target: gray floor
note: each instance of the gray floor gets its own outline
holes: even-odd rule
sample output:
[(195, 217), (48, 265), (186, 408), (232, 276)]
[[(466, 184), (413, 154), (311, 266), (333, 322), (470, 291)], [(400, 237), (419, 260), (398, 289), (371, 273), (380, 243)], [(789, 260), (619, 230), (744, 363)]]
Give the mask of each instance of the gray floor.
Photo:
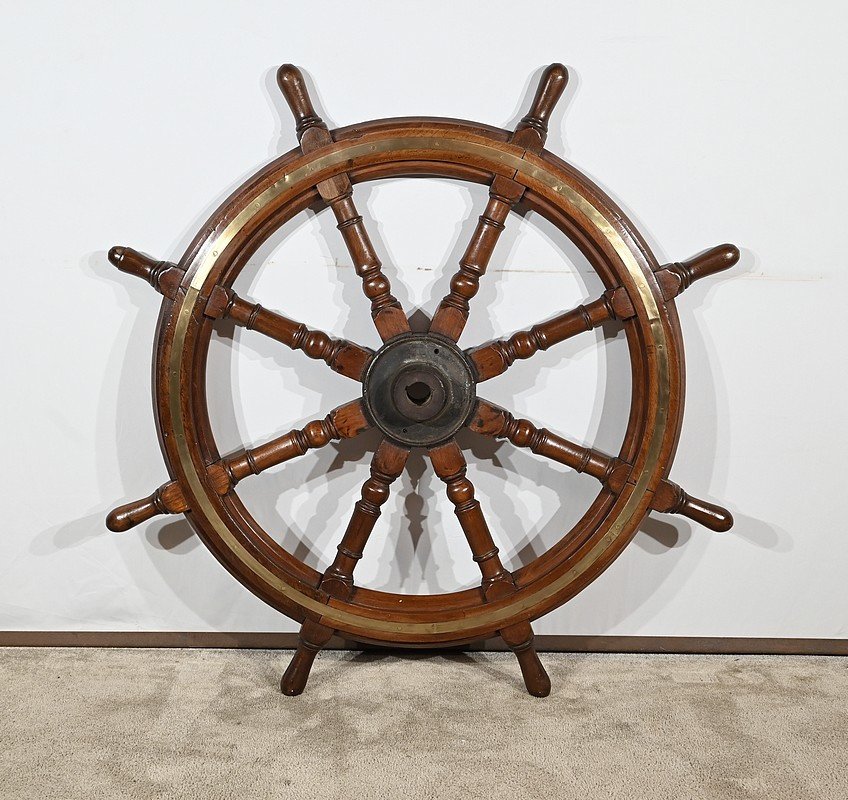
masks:
[(289, 654), (277, 651), (41, 649), (0, 649), (0, 798), (71, 798), (380, 798), (573, 798), (848, 798), (848, 658), (811, 657), (542, 655), (555, 685), (549, 699), (537, 700), (523, 693), (512, 654), (424, 656), (322, 653), (303, 697), (287, 699), (278, 692), (278, 681)]

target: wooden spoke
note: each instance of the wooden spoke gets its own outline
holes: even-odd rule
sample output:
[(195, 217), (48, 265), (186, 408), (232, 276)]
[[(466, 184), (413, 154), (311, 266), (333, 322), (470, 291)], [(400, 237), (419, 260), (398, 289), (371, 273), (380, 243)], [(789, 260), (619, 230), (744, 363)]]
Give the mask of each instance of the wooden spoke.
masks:
[[(296, 350), (300, 350), (311, 358), (324, 360), (335, 372), (360, 381), (365, 367), (374, 352), (344, 339), (334, 339), (322, 331), (310, 329), (305, 325), (242, 299), (233, 291), (215, 287), (210, 296), (204, 311), (205, 316), (215, 319), (223, 317), (231, 318), (236, 324), (262, 333)], [(173, 300), (186, 272), (170, 262), (157, 261), (129, 247), (113, 247), (109, 253), (109, 259), (119, 270), (146, 279), (161, 294)]]
[(625, 319), (633, 315), (633, 307), (623, 289), (619, 288), (605, 293), (598, 299), (585, 305), (581, 305), (546, 322), (538, 324), (527, 330), (516, 333), (506, 340), (497, 340), (466, 351), (474, 366), (479, 383), (504, 373), (516, 360), (529, 358), (541, 350), (545, 350), (582, 332), (588, 331), (611, 319)]
[(353, 513), (338, 548), (336, 557), (322, 578), (321, 588), (333, 596), (348, 600), (353, 590), (353, 571), (357, 563), (362, 557), (364, 547), (381, 513), (382, 506), (388, 500), (391, 484), (401, 475), (409, 455), (409, 450), (384, 439), (376, 451), (372, 460), (370, 477), (363, 483), (360, 500), (356, 502)]
[(283, 343), (294, 350), (300, 350), (313, 359), (324, 360), (335, 372), (360, 382), (366, 366), (374, 354), (372, 350), (343, 339), (335, 339), (322, 331), (313, 329), (277, 313), (269, 311), (258, 304), (252, 304), (240, 298), (234, 292), (222, 290), (214, 291), (206, 307), (206, 315), (213, 317), (219, 316), (232, 319), (235, 323), (250, 330), (255, 330)]
[(617, 459), (569, 441), (543, 428), (539, 429), (526, 419), (516, 419), (505, 409), (479, 398), (478, 403), (468, 427), (471, 431), (495, 438), (506, 438), (516, 446), (529, 448), (532, 452), (566, 465), (578, 472), (584, 472), (604, 483), (612, 481), (620, 490), (629, 475), (629, 466)]
[[(333, 440), (354, 437), (371, 426), (365, 416), (361, 400), (356, 400), (333, 409), (324, 419), (311, 421), (303, 429), (297, 429), (257, 447), (241, 451), (207, 466), (208, 475), (217, 493), (224, 496), (242, 479), (302, 455), (309, 450), (323, 447)], [(118, 507), (107, 516), (106, 524), (110, 531), (124, 532), (145, 521), (161, 514), (185, 513), (189, 507), (179, 482), (172, 481), (160, 487), (148, 497)]]
[(479, 502), (475, 497), (474, 486), (466, 476), (467, 464), (462, 451), (454, 439), (444, 444), (428, 450), (436, 474), (447, 484), (447, 496), (455, 507), (455, 512), (471, 549), (474, 559), (482, 574), (484, 595), (490, 600), (490, 594), (502, 594), (503, 588), (498, 584), (505, 584), (515, 591), (511, 574), (505, 569), (499, 557), (499, 550), (493, 540)]
[[(455, 512), (471, 549), (473, 557), (481, 572), (483, 596), (488, 603), (514, 594), (517, 590), (512, 575), (503, 565), (498, 554), (499, 550), (493, 540), (471, 482), (466, 476), (467, 464), (463, 454), (454, 439), (447, 443), (431, 449), (429, 453), (436, 474), (446, 483), (448, 499), (455, 505)], [(527, 690), (532, 695), (542, 697), (549, 695), (551, 685), (550, 680), (533, 646), (533, 632), (529, 621), (524, 619), (499, 631), (500, 635), (517, 657)]]
[[(527, 330), (516, 333), (507, 339), (494, 341), (466, 351), (475, 367), (478, 383), (504, 373), (516, 360), (527, 359), (541, 350), (545, 350), (582, 332), (588, 331), (609, 320), (626, 320), (636, 315), (633, 306), (623, 286), (607, 291), (597, 300), (575, 308)], [(666, 302), (670, 301), (691, 285), (693, 281), (732, 267), (739, 260), (739, 249), (732, 245), (725, 244), (713, 248), (688, 261), (671, 264), (657, 270), (655, 274)]]
[(486, 209), (479, 219), (471, 240), (461, 260), (459, 269), (451, 281), (449, 294), (443, 298), (431, 322), (430, 332), (446, 336), (454, 341), (458, 340), (468, 319), (470, 308), (469, 302), (477, 293), (481, 276), (485, 273), (496, 243), (505, 227), (504, 223), (511, 208), (523, 195), (523, 186), (497, 175), (491, 187), (489, 200)]
[[(518, 447), (527, 448), (537, 454), (568, 466), (578, 472), (585, 472), (600, 481), (614, 494), (620, 493), (632, 470), (631, 465), (620, 459), (574, 443), (543, 428), (538, 428), (526, 419), (516, 419), (506, 410), (481, 399), (468, 426), (472, 431), (495, 438), (505, 438)], [(725, 532), (733, 526), (733, 518), (729, 511), (719, 506), (690, 496), (679, 485), (664, 479), (653, 494), (651, 509), (659, 512), (680, 514), (716, 532)]]
[[(491, 185), (489, 200), (460, 262), (459, 269), (452, 279), (449, 294), (443, 298), (430, 324), (430, 332), (441, 334), (457, 342), (467, 322), (470, 307), (469, 302), (478, 292), (480, 279), (485, 272), (510, 210), (523, 196), (525, 187), (512, 179), (498, 174)], [(548, 119), (567, 83), (568, 73), (562, 64), (552, 64), (543, 74), (529, 113), (521, 120), (509, 141), (531, 152), (540, 152), (546, 139)]]
[[(343, 173), (320, 182), (316, 186), (321, 197), (333, 210), (339, 228), (357, 273), (362, 278), (364, 291), (371, 303), (371, 311), (377, 331), (384, 341), (410, 330), (408, 320), (398, 301), (392, 294), (389, 279), (382, 273), (382, 267), (352, 198), (352, 185), (347, 174)], [(323, 120), (317, 115), (310, 99), (300, 70), (291, 64), (285, 64), (277, 72), (278, 84), (296, 120), (296, 130), (302, 151), (305, 154), (333, 143), (332, 136)]]
[[(364, 547), (381, 513), (381, 508), (389, 496), (389, 486), (401, 475), (410, 451), (384, 439), (374, 454), (371, 466), (371, 475), (364, 483), (361, 492), (361, 499), (355, 504), (354, 511), (337, 550), (337, 555), (322, 577), (320, 588), (331, 596), (344, 601), (349, 600), (353, 592), (353, 572), (358, 560), (362, 557)], [(298, 647), (281, 681), (281, 691), (287, 695), (297, 695), (303, 692), (316, 656), (334, 633), (332, 629), (308, 617), (300, 630)]]

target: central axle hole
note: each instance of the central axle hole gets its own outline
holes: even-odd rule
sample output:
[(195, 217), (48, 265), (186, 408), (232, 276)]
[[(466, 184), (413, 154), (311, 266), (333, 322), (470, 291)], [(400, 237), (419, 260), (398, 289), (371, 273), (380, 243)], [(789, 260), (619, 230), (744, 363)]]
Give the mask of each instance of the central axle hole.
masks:
[(420, 406), (427, 402), (430, 398), (432, 392), (429, 386), (423, 382), (417, 381), (405, 387), (406, 394), (410, 401)]

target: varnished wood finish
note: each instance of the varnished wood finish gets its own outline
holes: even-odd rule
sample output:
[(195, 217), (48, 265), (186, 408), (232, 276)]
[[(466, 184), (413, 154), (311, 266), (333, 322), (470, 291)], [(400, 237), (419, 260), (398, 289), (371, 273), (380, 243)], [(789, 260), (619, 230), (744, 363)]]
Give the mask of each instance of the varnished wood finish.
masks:
[(564, 313), (544, 323), (538, 324), (526, 331), (518, 332), (507, 339), (491, 342), (468, 351), (468, 356), (474, 365), (479, 383), (501, 374), (517, 360), (529, 358), (535, 354), (582, 332), (588, 331), (611, 319), (625, 319), (632, 315), (632, 306), (624, 293), (619, 294), (627, 308), (628, 316), (618, 316), (613, 305), (614, 292), (606, 292), (601, 298)]
[[(159, 513), (183, 513), (216, 558), (258, 597), (303, 624), (297, 652), (280, 686), (287, 695), (302, 692), (316, 654), (336, 635), (364, 642), (420, 647), (455, 645), (496, 636), (515, 652), (529, 693), (543, 697), (551, 687), (536, 654), (531, 622), (572, 597), (604, 571), (623, 550), (649, 510), (684, 514), (718, 531), (733, 523), (726, 510), (692, 497), (667, 479), (683, 421), (684, 354), (674, 300), (691, 282), (735, 264), (739, 250), (725, 244), (691, 260), (661, 267), (624, 212), (585, 176), (543, 148), (548, 121), (568, 75), (559, 64), (546, 70), (528, 113), (512, 133), (477, 123), (429, 118), (377, 120), (330, 131), (314, 111), (299, 70), (287, 64), (278, 71), (279, 85), (294, 115), (299, 146), (257, 172), (212, 215), (178, 263), (153, 260), (129, 248), (113, 248), (108, 258), (121, 270), (146, 280), (163, 295), (154, 362), (156, 424), (171, 481), (146, 498), (110, 513), (108, 527), (122, 531)], [(434, 439), (428, 451), (480, 569), (481, 586), (437, 595), (401, 595), (354, 585), (354, 570), (394, 481), (404, 468), (408, 451), (388, 438), (380, 444), (333, 563), (323, 574), (293, 556), (257, 523), (232, 488), (242, 478), (364, 429), (371, 424), (359, 400), (267, 444), (224, 457), (218, 452), (206, 405), (206, 358), (212, 331), (224, 319), (263, 333), (353, 379), (366, 382), (371, 350), (317, 331), (237, 296), (232, 287), (247, 262), (284, 222), (321, 202), (332, 210), (366, 295), (378, 333), (385, 343), (411, 330), (353, 202), (353, 186), (362, 181), (429, 175), (487, 184), (490, 198), (429, 332), (457, 341), (510, 210), (517, 203), (549, 220), (581, 250), (604, 284), (603, 296), (511, 336), (467, 351), (468, 363), (480, 382), (501, 373), (515, 362), (613, 319), (622, 324), (631, 360), (631, 407), (620, 451), (615, 457), (574, 443), (479, 399), (467, 427), (485, 435), (500, 437), (597, 478), (602, 488), (584, 515), (552, 548), (511, 572), (504, 568), (457, 442)]]
[(157, 261), (131, 248), (116, 246), (109, 249), (108, 256), (111, 263), (121, 271), (145, 280), (155, 289), (169, 299), (175, 299), (179, 287), (185, 274), (183, 270), (175, 265), (165, 261)]
[(506, 583), (512, 585), (512, 578), (501, 562), (498, 549), (493, 540), (479, 502), (476, 498), (473, 483), (466, 477), (467, 466), (463, 453), (454, 439), (445, 444), (430, 450), (429, 455), (435, 472), (446, 484), (448, 498), (454, 506), (456, 514), (483, 579), (483, 594), (488, 597), (490, 592), (498, 593), (497, 584)]
[[(373, 351), (343, 339), (334, 339), (322, 331), (309, 328), (305, 325), (242, 299), (235, 292), (218, 287), (211, 293), (203, 314), (211, 319), (228, 318), (247, 329), (257, 331), (296, 350), (300, 350), (310, 358), (323, 360), (338, 373), (359, 381)], [(170, 299), (175, 299), (177, 290), (185, 276), (185, 271), (173, 264), (163, 261), (158, 262), (146, 255), (127, 247), (113, 247), (109, 252), (109, 260), (122, 271), (145, 279), (159, 292)]]
[[(497, 242), (504, 228), (509, 211), (524, 195), (525, 187), (512, 179), (498, 174), (493, 181), (487, 206), (480, 219), (461, 260), (459, 269), (451, 281), (450, 292), (441, 302), (431, 322), (430, 331), (457, 341), (465, 326), (470, 312), (470, 301), (478, 292), (480, 279), (485, 273)], [(561, 64), (553, 64), (545, 71), (529, 112), (521, 121), (509, 141), (531, 152), (540, 152), (547, 136), (547, 124), (554, 107), (565, 88), (568, 76), (567, 71)]]
[[(219, 316), (231, 319), (237, 324), (249, 330), (255, 330), (296, 350), (300, 350), (310, 358), (324, 360), (335, 372), (360, 382), (365, 368), (374, 351), (343, 339), (335, 339), (322, 331), (309, 328), (305, 325), (263, 308), (259, 303), (252, 304), (238, 297), (234, 292), (221, 289), (217, 294), (213, 292), (205, 312), (207, 316)], [(218, 303), (222, 304), (219, 312)]]
[[(357, 211), (352, 195), (352, 186), (348, 176), (342, 173), (318, 183), (317, 188), (321, 197), (331, 208), (357, 273), (362, 278), (364, 291), (371, 303), (371, 313), (380, 336), (385, 341), (410, 330), (408, 320), (397, 299), (392, 295), (389, 279), (383, 274), (381, 265), (365, 228), (362, 216)], [(317, 115), (309, 98), (304, 79), (299, 69), (289, 63), (279, 69), (277, 76), (280, 88), (296, 120), (296, 129), (302, 152), (307, 154), (331, 144), (333, 139), (323, 120)]]
[(338, 598), (349, 599), (354, 590), (353, 572), (358, 561), (362, 558), (364, 547), (381, 513), (381, 508), (388, 498), (390, 485), (402, 474), (410, 451), (384, 438), (375, 453), (371, 467), (371, 474), (362, 487), (360, 500), (356, 502), (353, 513), (337, 550), (337, 554), (333, 562), (324, 573), (320, 587), (329, 594)]
[(527, 691), (535, 697), (545, 697), (549, 695), (551, 690), (551, 681), (540, 660), (534, 644), (535, 639), (530, 622), (523, 621), (500, 630), (501, 638), (517, 657)]
[(723, 244), (716, 247), (709, 249), (687, 261), (670, 264), (658, 271), (656, 274), (665, 302), (671, 301), (691, 285), (694, 281), (717, 274), (732, 267), (738, 262), (740, 255), (738, 248), (731, 244)]
[[(505, 438), (518, 447), (524, 447), (539, 455), (566, 465), (578, 472), (584, 472), (601, 481), (612, 493), (618, 493), (630, 476), (633, 467), (620, 459), (608, 456), (598, 451), (580, 446), (543, 428), (538, 428), (527, 419), (517, 419), (504, 409), (480, 399), (469, 427), (472, 431), (496, 438)], [(733, 519), (729, 511), (717, 505), (689, 496), (679, 485), (663, 479), (654, 493), (651, 508), (656, 511), (683, 515), (716, 532), (725, 532), (732, 527)]]
[[(304, 454), (309, 450), (323, 447), (334, 440), (354, 437), (370, 427), (360, 400), (356, 400), (335, 409), (322, 419), (310, 422), (304, 428), (293, 430), (262, 445), (242, 451), (207, 466), (208, 477), (220, 495), (228, 494), (245, 476), (254, 475)], [(178, 481), (172, 481), (161, 486), (150, 496), (118, 507), (107, 515), (106, 526), (114, 532), (124, 532), (141, 523), (158, 515), (184, 513), (190, 508)]]
[(302, 693), (306, 685), (311, 668), (318, 653), (327, 644), (334, 633), (332, 629), (308, 618), (303, 624), (300, 631), (296, 651), (281, 680), (281, 690), (284, 695), (295, 696)]
[[(347, 601), (355, 591), (353, 573), (356, 565), (362, 557), (364, 548), (385, 503), (389, 496), (389, 486), (401, 475), (410, 451), (384, 439), (375, 452), (371, 467), (371, 474), (362, 487), (360, 500), (355, 504), (353, 513), (337, 550), (337, 555), (322, 577), (320, 586), (329, 596)], [(314, 659), (335, 633), (333, 629), (311, 618), (307, 618), (302, 625), (295, 654), (281, 681), (281, 691), (287, 695), (298, 695), (304, 690)]]
[[(456, 514), (482, 576), (482, 592), (486, 601), (501, 600), (517, 592), (512, 574), (503, 566), (496, 546), (484, 517), (472, 483), (467, 476), (467, 465), (464, 455), (454, 439), (428, 452), (436, 474), (446, 483), (448, 499), (454, 504)], [(533, 646), (533, 633), (529, 621), (523, 620), (499, 630), (500, 635), (516, 655), (529, 693), (541, 697), (547, 696), (552, 686)]]
[[(541, 350), (545, 350), (582, 332), (586, 332), (610, 320), (628, 320), (635, 314), (629, 296), (619, 287), (605, 293), (595, 301), (575, 308), (527, 330), (514, 334), (506, 340), (498, 340), (469, 350), (468, 355), (475, 367), (479, 383), (501, 374), (517, 360), (529, 358)], [(734, 266), (739, 260), (739, 248), (726, 244), (711, 249), (688, 261), (668, 265), (655, 273), (665, 301), (670, 301), (691, 285), (694, 281)]]

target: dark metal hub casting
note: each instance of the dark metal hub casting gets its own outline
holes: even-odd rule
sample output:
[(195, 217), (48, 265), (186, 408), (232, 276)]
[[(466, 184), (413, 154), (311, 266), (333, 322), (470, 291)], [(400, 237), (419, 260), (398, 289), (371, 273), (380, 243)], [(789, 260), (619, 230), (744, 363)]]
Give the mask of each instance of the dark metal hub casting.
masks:
[(385, 435), (405, 445), (428, 447), (448, 439), (465, 424), (474, 407), (475, 397), (475, 384), (472, 370), (462, 351), (452, 342), (442, 337), (425, 334), (409, 334), (392, 340), (375, 355), (366, 372), (363, 395), (368, 413), (376, 425)]

